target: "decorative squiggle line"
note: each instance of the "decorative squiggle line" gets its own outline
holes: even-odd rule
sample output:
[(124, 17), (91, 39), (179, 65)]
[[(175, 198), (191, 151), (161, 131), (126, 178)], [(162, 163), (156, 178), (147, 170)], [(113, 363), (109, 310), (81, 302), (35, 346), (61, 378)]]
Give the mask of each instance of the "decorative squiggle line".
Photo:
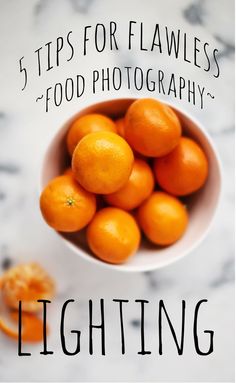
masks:
[(215, 96), (208, 92), (207, 95), (211, 97), (213, 100), (215, 97)]
[(37, 101), (43, 98), (43, 94), (42, 96), (36, 98), (36, 102), (39, 102)]

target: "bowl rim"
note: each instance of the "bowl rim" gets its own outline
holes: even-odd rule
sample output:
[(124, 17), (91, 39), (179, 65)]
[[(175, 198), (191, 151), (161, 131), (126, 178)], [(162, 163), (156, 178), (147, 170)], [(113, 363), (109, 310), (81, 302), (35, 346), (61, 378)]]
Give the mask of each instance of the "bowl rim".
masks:
[[(78, 247), (65, 238), (58, 232), (50, 227), (49, 229), (60, 238), (67, 248), (68, 248), (75, 254), (85, 260), (104, 269), (128, 273), (141, 273), (161, 269), (182, 259), (193, 252), (201, 243), (205, 239), (212, 227), (216, 217), (220, 204), (222, 196), (222, 163), (217, 149), (210, 135), (199, 121), (189, 113), (172, 103), (165, 100), (154, 98), (159, 100), (169, 106), (188, 119), (192, 121), (197, 128), (205, 137), (214, 154), (219, 175), (219, 179), (218, 192), (215, 204), (214, 211), (213, 211), (207, 227), (193, 244), (184, 251), (183, 251), (178, 255), (158, 264), (158, 262), (151, 265), (134, 266), (127, 263), (117, 264), (108, 263), (101, 260), (94, 256), (88, 256)], [(38, 188), (40, 194), (43, 188), (43, 171), (46, 165), (46, 158), (53, 142), (67, 125), (78, 115), (86, 109), (103, 103), (122, 100), (133, 101), (144, 97), (115, 97), (111, 99), (102, 98), (98, 101), (96, 99), (94, 103), (86, 103), (81, 106), (80, 110), (75, 113), (69, 118), (64, 121), (52, 136), (44, 151), (40, 165)]]

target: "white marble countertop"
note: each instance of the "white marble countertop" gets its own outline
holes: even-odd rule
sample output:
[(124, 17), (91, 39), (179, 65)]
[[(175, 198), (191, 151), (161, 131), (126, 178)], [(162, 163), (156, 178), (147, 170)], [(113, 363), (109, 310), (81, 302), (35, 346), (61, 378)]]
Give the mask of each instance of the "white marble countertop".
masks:
[[(233, 0), (173, 0), (122, 1), (106, 0), (0, 0), (0, 93), (0, 267), (30, 260), (37, 260), (44, 265), (56, 279), (58, 286), (57, 300), (52, 304), (49, 314), (52, 332), (47, 344), (55, 353), (46, 357), (40, 354), (41, 345), (29, 347), (32, 353), (31, 358), (17, 357), (17, 345), (0, 334), (0, 381), (165, 381), (226, 382), (234, 380), (233, 362), (234, 280), (233, 216), (234, 202), (233, 178), (234, 174), (234, 119), (233, 72), (234, 68), (233, 15)], [(38, 185), (42, 156), (51, 138), (63, 122), (80, 108), (83, 102), (74, 100), (46, 113), (35, 100), (42, 90), (59, 80), (93, 67), (116, 66), (165, 67), (167, 72), (175, 72), (204, 85), (215, 94), (215, 101), (209, 101), (203, 110), (183, 100), (172, 99), (171, 101), (198, 118), (210, 134), (219, 152), (223, 168), (223, 190), (221, 202), (213, 227), (205, 240), (191, 255), (172, 265), (154, 272), (135, 274), (120, 273), (97, 267), (75, 256), (43, 222), (38, 207)], [(92, 53), (43, 74), (41, 80), (29, 72), (29, 87), (21, 93), (22, 79), (18, 72), (18, 60), (22, 55), (30, 68), (35, 67), (34, 50), (59, 36), (65, 36), (71, 29), (76, 35), (84, 25), (93, 25), (100, 22), (106, 23), (114, 19), (120, 26), (120, 41), (123, 41), (128, 20), (143, 21), (146, 27), (146, 38), (149, 42), (153, 24), (167, 25), (208, 42), (219, 49), (221, 74), (218, 79), (190, 64), (145, 52), (104, 52), (98, 56)], [(183, 356), (178, 356), (171, 337), (165, 332), (164, 354), (158, 356), (156, 319), (157, 303), (160, 299), (164, 300), (174, 318), (179, 316), (181, 299), (186, 299), (187, 305), (188, 325), (186, 329), (185, 350)], [(197, 356), (193, 348), (192, 339), (191, 316), (196, 302), (205, 297), (209, 302), (205, 309), (204, 326), (208, 324), (215, 332), (215, 351), (208, 357)], [(105, 298), (107, 330), (107, 353), (105, 357), (100, 355), (99, 343), (95, 344), (95, 354), (91, 357), (88, 352), (88, 301), (91, 297), (97, 303), (100, 298)], [(62, 353), (59, 340), (59, 315), (62, 303), (69, 298), (76, 299), (76, 304), (71, 308), (68, 328), (81, 329), (81, 353), (73, 357), (66, 356)], [(139, 307), (133, 301), (140, 298), (148, 299), (150, 303), (146, 315), (146, 344), (154, 350), (151, 355), (141, 356), (137, 354), (140, 340), (139, 319)], [(122, 298), (131, 300), (125, 315), (126, 341), (126, 356), (121, 356), (118, 318), (112, 303), (112, 298)], [(75, 339), (68, 334), (68, 341), (73, 349)], [(147, 91), (135, 92), (131, 95), (147, 96)], [(122, 96), (126, 93), (121, 90), (116, 95)], [(89, 100), (99, 100), (98, 94)], [(115, 92), (109, 92), (108, 99)]]

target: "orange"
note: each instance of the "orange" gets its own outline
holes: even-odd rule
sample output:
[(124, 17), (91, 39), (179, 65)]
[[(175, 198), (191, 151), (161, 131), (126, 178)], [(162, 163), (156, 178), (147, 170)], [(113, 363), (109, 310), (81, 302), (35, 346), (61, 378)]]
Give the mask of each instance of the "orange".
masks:
[[(125, 136), (125, 118), (120, 118), (115, 121), (116, 125), (117, 133), (118, 134), (125, 139), (126, 139)], [(134, 150), (134, 148), (133, 147), (133, 152), (135, 156), (135, 157), (143, 159), (146, 158), (138, 152)]]
[(169, 245), (174, 243), (182, 236), (186, 229), (188, 221), (188, 215), (185, 207), (178, 199), (163, 192), (155, 192), (139, 207), (137, 215), (140, 226), (149, 240), (155, 244), (160, 245)]
[(114, 122), (109, 118), (101, 114), (92, 114), (88, 114), (84, 116), (77, 118), (72, 124), (68, 132), (67, 137), (67, 147), (71, 156), (75, 148), (79, 141), (86, 135), (93, 132), (102, 131), (107, 131), (116, 132), (116, 126)]
[(13, 309), (18, 309), (19, 301), (22, 300), (22, 310), (29, 312), (34, 312), (38, 311), (42, 309), (42, 305), (37, 302), (38, 299), (50, 299), (54, 296), (55, 288), (54, 283), (52, 279), (42, 267), (36, 263), (30, 263), (28, 264), (24, 264), (13, 267), (4, 273), (4, 274), (1, 278), (1, 283), (2, 297), (4, 301), (7, 306)]
[(87, 240), (90, 248), (95, 255), (102, 260), (110, 263), (117, 264), (121, 263), (125, 261), (136, 252), (140, 242), (140, 230), (134, 218), (128, 213), (120, 209), (108, 207), (99, 211), (87, 228)]
[(125, 120), (124, 118), (120, 118), (115, 121), (116, 125), (117, 133), (124, 138), (125, 130)]
[(72, 167), (67, 167), (69, 168), (66, 168), (63, 174), (64, 175), (68, 175), (73, 176), (73, 172), (71, 168)]
[(79, 230), (86, 226), (92, 218), (96, 210), (96, 199), (94, 195), (83, 189), (83, 187), (78, 184), (72, 176), (68, 175), (63, 175), (52, 179), (43, 191), (40, 198), (40, 207), (44, 218), (48, 225), (59, 231), (66, 232), (74, 232)]
[[(125, 139), (125, 118), (121, 118), (115, 121), (116, 125), (117, 133), (118, 134)], [(137, 152), (133, 149), (133, 152), (136, 157), (141, 158), (145, 158), (144, 156)]]
[(151, 157), (159, 157), (165, 155), (174, 149), (174, 147), (178, 144), (181, 134), (181, 126), (178, 118), (174, 111), (168, 106), (154, 99), (140, 99), (133, 102), (128, 109), (125, 118), (125, 138), (132, 148), (143, 155)]
[(128, 180), (131, 173), (134, 159), (132, 150), (125, 140), (117, 134), (109, 132), (96, 132), (85, 136), (78, 144), (73, 154), (72, 161), (72, 169), (75, 177), (80, 184), (87, 190), (94, 193), (103, 194), (113, 193), (122, 187)]
[(144, 160), (140, 159), (135, 159), (132, 171), (130, 176), (126, 184), (120, 189), (116, 192), (105, 196), (105, 201), (110, 205), (118, 207), (125, 210), (131, 210), (135, 208), (141, 204), (152, 192), (154, 188), (154, 177), (151, 169), (149, 165)]
[(191, 139), (183, 136), (176, 148), (166, 156), (155, 160), (154, 171), (156, 178), (161, 188), (174, 195), (183, 196), (194, 192), (203, 186), (207, 178), (208, 172), (208, 161), (202, 149), (196, 142)]
[[(26, 342), (41, 342), (43, 339), (43, 324), (42, 320), (31, 314), (23, 312), (22, 315), (22, 330), (21, 339)], [(14, 339), (18, 340), (18, 329), (15, 325), (15, 329), (13, 326), (6, 324), (4, 320), (0, 317), (0, 329), (8, 336)], [(15, 311), (10, 313), (11, 320), (16, 323), (18, 322), (18, 312)]]

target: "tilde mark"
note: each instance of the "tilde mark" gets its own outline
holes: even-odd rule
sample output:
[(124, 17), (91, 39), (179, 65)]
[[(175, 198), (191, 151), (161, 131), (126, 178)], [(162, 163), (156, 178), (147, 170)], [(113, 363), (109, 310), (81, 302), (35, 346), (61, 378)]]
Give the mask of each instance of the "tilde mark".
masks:
[(42, 96), (36, 98), (36, 102), (39, 102), (37, 101), (43, 98), (43, 94)]
[(213, 94), (212, 96), (212, 94), (208, 92), (207, 95), (211, 97), (213, 100), (215, 98)]

